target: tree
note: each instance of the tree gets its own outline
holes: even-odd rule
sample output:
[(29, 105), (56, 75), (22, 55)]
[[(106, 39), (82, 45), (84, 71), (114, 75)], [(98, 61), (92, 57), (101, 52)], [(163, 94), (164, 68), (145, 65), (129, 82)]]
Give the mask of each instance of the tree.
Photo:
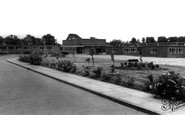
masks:
[(35, 38), (36, 45), (44, 45), (44, 44), (43, 40), (39, 38)]
[(124, 44), (121, 40), (117, 40), (115, 39), (111, 41), (108, 43), (112, 46), (122, 46)]
[(178, 42), (178, 37), (169, 37), (168, 40), (170, 42)]
[(162, 36), (160, 36), (159, 38), (158, 36), (158, 41), (156, 42), (168, 42), (168, 39), (166, 37)]
[(24, 43), (25, 42), (29, 45), (36, 45), (36, 38), (34, 36), (30, 35), (26, 35), (24, 39)]
[(46, 34), (48, 35), (44, 35), (42, 38), (42, 41), (44, 41), (46, 45), (55, 45), (56, 44), (56, 40), (55, 37), (50, 34)]
[(132, 43), (136, 43), (136, 38), (133, 37), (131, 41), (129, 42)]
[(142, 43), (145, 43), (146, 41), (144, 37), (142, 39)]
[(185, 36), (181, 36), (179, 37), (178, 38), (178, 42), (185, 42)]
[(70, 40), (79, 39), (83, 39), (81, 37), (76, 34), (70, 33), (72, 34), (69, 34), (66, 40)]
[(10, 35), (6, 37), (5, 36), (4, 42), (5, 44), (10, 45), (20, 45), (21, 43), (20, 38), (19, 40), (18, 36), (14, 35)]
[(4, 39), (1, 35), (0, 37), (0, 44), (3, 44), (4, 43)]
[(156, 43), (155, 39), (153, 38), (155, 37), (146, 37), (146, 43)]

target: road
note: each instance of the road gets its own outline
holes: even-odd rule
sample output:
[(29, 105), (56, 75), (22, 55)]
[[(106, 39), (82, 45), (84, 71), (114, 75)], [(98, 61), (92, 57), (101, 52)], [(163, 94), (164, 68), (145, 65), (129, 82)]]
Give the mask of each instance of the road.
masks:
[(12, 56), (1, 56), (0, 59), (0, 115), (132, 115), (139, 114), (144, 115), (144, 113), (121, 105), (106, 99), (90, 93), (74, 87), (68, 85), (44, 76), (22, 68), (15, 65), (9, 63), (4, 60)]

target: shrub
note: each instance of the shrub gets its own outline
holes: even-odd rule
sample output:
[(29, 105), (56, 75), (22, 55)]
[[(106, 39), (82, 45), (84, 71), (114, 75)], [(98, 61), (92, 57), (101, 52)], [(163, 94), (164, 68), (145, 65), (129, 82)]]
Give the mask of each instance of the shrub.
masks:
[(42, 61), (42, 59), (41, 55), (37, 54), (31, 54), (30, 57), (30, 64), (37, 65), (41, 65)]
[(69, 53), (70, 52), (64, 51), (60, 54), (64, 55), (68, 55)]
[(126, 85), (128, 87), (133, 87), (134, 86), (135, 78), (133, 77), (129, 77), (128, 75)]
[(93, 76), (93, 78), (98, 78), (102, 75), (103, 69), (102, 67), (96, 67), (98, 68), (94, 68), (92, 72), (96, 75)]
[(111, 78), (110, 74), (104, 73), (103, 72), (101, 79), (103, 81), (104, 81), (108, 82)]
[[(146, 91), (149, 92), (150, 92), (151, 88), (151, 87), (154, 83), (154, 79), (152, 74), (148, 75), (147, 77), (149, 81), (145, 82), (144, 82), (146, 87)], [(152, 91), (151, 93), (153, 93)]]
[(76, 66), (70, 61), (65, 60), (63, 61), (58, 61), (57, 68), (59, 70), (65, 72), (69, 72), (73, 69), (75, 69), (77, 68), (73, 66)]
[(160, 76), (159, 77), (154, 83), (151, 87), (152, 90), (150, 91), (153, 91), (156, 97), (160, 97), (170, 99), (184, 99), (185, 97), (185, 79), (183, 78), (178, 74), (177, 75), (174, 71), (171, 71), (167, 72), (167, 73)]
[(31, 52), (29, 51), (23, 51), (23, 54), (31, 54)]
[(83, 68), (82, 72), (84, 76), (89, 76), (90, 74), (90, 67), (88, 66), (83, 66), (85, 65), (82, 66)]
[(147, 63), (148, 68), (153, 69), (151, 70), (155, 69), (155, 67), (153, 63), (154, 62), (149, 62), (151, 63)]
[(154, 66), (157, 68), (159, 68), (159, 65)]
[(19, 56), (19, 61), (26, 62), (28, 63), (30, 59), (30, 57), (28, 56)]
[(118, 85), (121, 84), (121, 76), (118, 74), (110, 74), (111, 77), (110, 80), (111, 83), (118, 84)]

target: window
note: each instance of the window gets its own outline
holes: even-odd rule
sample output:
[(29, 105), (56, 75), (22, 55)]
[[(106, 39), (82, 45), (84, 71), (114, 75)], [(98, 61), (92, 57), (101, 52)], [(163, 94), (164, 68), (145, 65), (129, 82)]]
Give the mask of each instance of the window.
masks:
[(155, 48), (150, 48), (150, 54), (156, 54), (157, 53), (157, 49)]

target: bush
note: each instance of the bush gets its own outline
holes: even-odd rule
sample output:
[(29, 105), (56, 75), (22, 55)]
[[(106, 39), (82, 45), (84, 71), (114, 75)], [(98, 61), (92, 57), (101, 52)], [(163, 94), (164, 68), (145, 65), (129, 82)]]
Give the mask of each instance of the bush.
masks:
[(69, 72), (73, 69), (77, 67), (73, 67), (75, 66), (72, 62), (65, 60), (63, 61), (58, 61), (57, 65), (57, 69), (64, 72)]
[(19, 56), (19, 61), (26, 62), (28, 63), (30, 59), (30, 57), (28, 56)]
[(23, 51), (23, 54), (31, 54), (31, 52), (29, 51)]
[(111, 78), (110, 74), (104, 73), (103, 74), (101, 78), (102, 81), (104, 81), (108, 82)]
[(64, 51), (60, 54), (64, 55), (68, 55), (69, 53), (70, 52)]
[(82, 66), (83, 68), (82, 72), (84, 76), (89, 76), (90, 74), (90, 67), (88, 66)]
[(154, 83), (151, 87), (152, 90), (150, 91), (154, 92), (155, 96), (158, 97), (170, 99), (184, 99), (185, 97), (185, 79), (183, 78), (178, 74), (174, 73), (174, 71), (170, 71), (165, 74), (161, 75)]
[(40, 54), (34, 54), (30, 55), (30, 64), (37, 65), (41, 65), (42, 61), (42, 58)]
[(103, 68), (101, 67), (96, 67), (98, 68), (94, 68), (92, 72), (96, 75), (93, 76), (94, 79), (95, 77), (95, 79), (100, 77), (102, 74)]
[(126, 85), (128, 87), (133, 87), (134, 85), (134, 83), (136, 79), (133, 77), (129, 77), (128, 75)]
[(120, 74), (110, 74), (111, 78), (110, 77), (110, 82), (118, 85), (121, 84), (121, 78)]

